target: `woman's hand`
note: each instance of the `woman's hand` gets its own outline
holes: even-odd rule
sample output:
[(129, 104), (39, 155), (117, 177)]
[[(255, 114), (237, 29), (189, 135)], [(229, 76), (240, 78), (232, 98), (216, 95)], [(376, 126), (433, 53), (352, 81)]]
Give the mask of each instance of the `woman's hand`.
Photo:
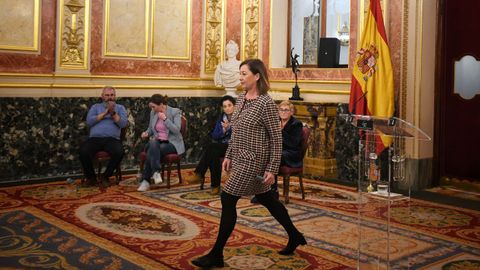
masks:
[(265, 172), (264, 175), (264, 179), (263, 183), (268, 185), (272, 185), (274, 183), (275, 179), (274, 175), (272, 174), (274, 173), (269, 172)]
[(228, 120), (224, 120), (222, 123), (223, 133), (227, 133), (226, 132), (230, 126), (230, 122)]
[(149, 137), (149, 136), (148, 132), (142, 132), (141, 137), (143, 139), (145, 139)]
[(163, 120), (164, 122), (166, 119), (167, 118), (165, 113), (161, 112), (159, 112), (158, 115), (159, 119)]
[(227, 158), (224, 158), (224, 160), (222, 164), (222, 170), (226, 172), (229, 172), (231, 168), (231, 160)]

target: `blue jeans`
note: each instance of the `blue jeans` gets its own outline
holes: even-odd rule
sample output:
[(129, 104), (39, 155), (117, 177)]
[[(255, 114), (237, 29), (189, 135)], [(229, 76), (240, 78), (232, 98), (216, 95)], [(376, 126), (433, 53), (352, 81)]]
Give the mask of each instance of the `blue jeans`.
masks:
[(150, 140), (146, 145), (147, 158), (146, 158), (144, 171), (141, 179), (149, 181), (152, 176), (154, 172), (159, 171), (161, 167), (161, 161), (162, 157), (168, 154), (175, 153), (177, 152), (175, 146), (168, 142), (164, 142), (157, 140)]

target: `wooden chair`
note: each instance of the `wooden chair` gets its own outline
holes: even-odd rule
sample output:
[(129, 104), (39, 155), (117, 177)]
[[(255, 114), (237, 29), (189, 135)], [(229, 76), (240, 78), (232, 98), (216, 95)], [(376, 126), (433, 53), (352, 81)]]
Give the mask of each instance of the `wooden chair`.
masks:
[[(110, 156), (108, 152), (104, 151), (98, 151), (93, 158), (93, 164), (95, 164), (98, 166), (97, 179), (100, 179), (102, 170), (102, 165), (110, 160)], [(117, 185), (122, 179), (121, 163), (119, 163), (116, 169), (116, 175), (115, 173), (116, 180)], [(122, 142), (125, 141), (126, 133), (128, 126), (125, 127), (121, 129), (120, 139)]]
[[(179, 181), (179, 183), (182, 183), (181, 171), (180, 164), (181, 160), (186, 153), (180, 155), (175, 153), (171, 154), (168, 154), (161, 158), (161, 171), (162, 179), (166, 179), (164, 177), (165, 166), (167, 166), (167, 188), (170, 188), (170, 180), (172, 165), (175, 164), (177, 165), (177, 170)], [(180, 131), (184, 140), (185, 140), (187, 132), (187, 120), (184, 115), (181, 118), (181, 127)], [(144, 151), (142, 151), (139, 156), (140, 162), (140, 171), (143, 172), (144, 166), (145, 161), (147, 157), (147, 153)]]
[[(286, 166), (280, 166), (278, 175), (283, 177), (283, 195), (285, 199), (285, 204), (289, 204), (289, 196), (290, 176), (296, 176), (299, 178), (299, 182), (302, 196), (302, 199), (305, 199), (304, 189), (303, 182), (303, 167), (298, 168), (294, 168)], [(302, 130), (302, 154), (304, 159), (308, 146), (308, 141), (310, 134), (310, 129), (305, 125)]]

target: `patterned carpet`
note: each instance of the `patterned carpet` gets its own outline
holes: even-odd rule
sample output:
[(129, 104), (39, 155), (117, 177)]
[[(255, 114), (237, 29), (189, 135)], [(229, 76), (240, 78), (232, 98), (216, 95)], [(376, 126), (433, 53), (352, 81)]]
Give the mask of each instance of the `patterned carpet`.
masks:
[(439, 186), (441, 187), (436, 187), (429, 189), (427, 189), (427, 191), (444, 195), (454, 197), (470, 200), (477, 202), (475, 203), (480, 203), (480, 192), (475, 192), (462, 189), (452, 186)]
[[(208, 189), (201, 191), (197, 185), (179, 185), (175, 174), (170, 189), (160, 185), (145, 193), (136, 192), (136, 181), (134, 176), (128, 176), (118, 185), (107, 189), (85, 188), (63, 182), (4, 188), (0, 189), (0, 269), (196, 269), (189, 263), (192, 258), (208, 252), (216, 237), (218, 226), (220, 205), (218, 196), (209, 195)], [(306, 235), (308, 245), (299, 248), (294, 256), (281, 256), (276, 252), (286, 244), (286, 235), (281, 227), (262, 206), (250, 204), (249, 198), (240, 199), (238, 206), (238, 222), (225, 251), (226, 269), (355, 269), (360, 253), (361, 269), (385, 269), (388, 258), (391, 269), (480, 269), (480, 212), (430, 203), (413, 199), (388, 202), (375, 197), (363, 196), (359, 202), (357, 195), (351, 188), (306, 179), (306, 200), (301, 200), (297, 183), (293, 183), (291, 189), (291, 203), (286, 206), (297, 227)], [(183, 170), (182, 175), (192, 174), (192, 170)], [(389, 217), (391, 226), (386, 225)], [(358, 253), (359, 241), (361, 249)]]

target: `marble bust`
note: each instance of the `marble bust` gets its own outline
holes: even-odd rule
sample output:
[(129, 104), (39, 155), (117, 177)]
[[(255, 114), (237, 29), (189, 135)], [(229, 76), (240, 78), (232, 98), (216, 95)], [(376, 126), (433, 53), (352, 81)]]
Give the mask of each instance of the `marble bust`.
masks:
[(226, 51), (227, 59), (218, 65), (216, 69), (214, 78), (214, 82), (216, 86), (223, 86), (229, 95), (236, 96), (236, 87), (240, 84), (239, 77), (239, 66), (241, 62), (236, 57), (239, 51), (238, 44), (231, 39), (226, 46)]

